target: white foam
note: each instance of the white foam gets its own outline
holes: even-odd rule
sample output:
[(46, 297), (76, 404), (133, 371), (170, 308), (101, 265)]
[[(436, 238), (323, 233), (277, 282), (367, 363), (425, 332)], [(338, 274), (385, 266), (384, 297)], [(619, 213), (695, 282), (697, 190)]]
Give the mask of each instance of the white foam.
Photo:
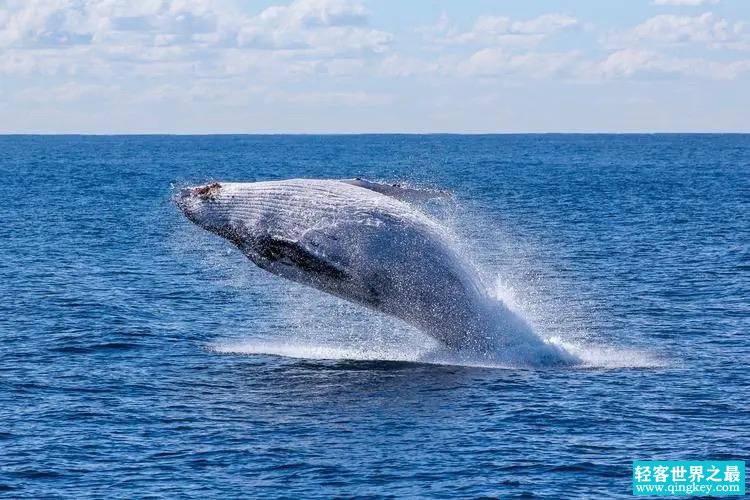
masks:
[(385, 347), (381, 349), (374, 349), (363, 346), (349, 346), (316, 344), (307, 342), (301, 343), (290, 341), (251, 339), (229, 342), (220, 342), (212, 344), (208, 347), (215, 352), (225, 354), (270, 355), (301, 359), (328, 360), (357, 360), (370, 361), (374, 360), (397, 361), (417, 361), (419, 357), (418, 353), (410, 352), (394, 348)]
[(550, 342), (560, 346), (580, 359), (582, 363), (579, 368), (623, 369), (630, 368), (659, 368), (667, 366), (667, 361), (651, 352), (643, 350), (613, 346), (599, 345), (576, 342), (566, 342), (560, 339), (550, 339)]
[(405, 349), (394, 346), (384, 346), (378, 350), (361, 346), (343, 346), (308, 343), (301, 343), (255, 339), (250, 338), (245, 340), (229, 342), (218, 342), (208, 346), (211, 351), (222, 354), (259, 355), (267, 355), (298, 359), (318, 360), (379, 361), (409, 362), (413, 363), (443, 365), (483, 367), (490, 368), (512, 368), (512, 366), (500, 363), (484, 361), (470, 358), (460, 358), (451, 353), (440, 350), (421, 350)]
[[(526, 369), (530, 367), (491, 359), (467, 355), (463, 356), (437, 348), (391, 345), (387, 344), (376, 346), (369, 342), (361, 344), (343, 345), (318, 343), (307, 341), (298, 342), (293, 340), (247, 338), (239, 340), (214, 342), (208, 346), (211, 351), (222, 354), (257, 355), (267, 355), (298, 359), (321, 360), (390, 361), (503, 369)], [(667, 364), (664, 360), (646, 351), (631, 349), (569, 343), (554, 339), (551, 343), (562, 347), (582, 360), (581, 364), (564, 368), (574, 370), (593, 369), (661, 368)]]

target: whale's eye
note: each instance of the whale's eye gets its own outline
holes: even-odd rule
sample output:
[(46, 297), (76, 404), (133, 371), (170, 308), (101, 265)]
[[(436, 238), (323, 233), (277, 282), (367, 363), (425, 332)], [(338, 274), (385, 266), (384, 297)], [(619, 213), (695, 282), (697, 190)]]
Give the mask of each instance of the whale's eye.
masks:
[(212, 199), (221, 187), (221, 185), (217, 182), (211, 184), (197, 188), (195, 190), (195, 194), (197, 194), (200, 198), (205, 199)]

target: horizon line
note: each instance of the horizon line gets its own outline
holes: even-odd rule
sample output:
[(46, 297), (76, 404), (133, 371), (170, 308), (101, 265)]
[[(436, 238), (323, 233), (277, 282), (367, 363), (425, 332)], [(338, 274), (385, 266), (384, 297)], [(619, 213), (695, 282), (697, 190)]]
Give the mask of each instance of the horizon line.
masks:
[(440, 131), (426, 131), (424, 132), (0, 132), (0, 136), (98, 136), (102, 137), (127, 136), (363, 136), (386, 135), (418, 136), (433, 135), (485, 136), (492, 135), (750, 135), (750, 131), (630, 131), (626, 132), (604, 131), (578, 131), (574, 132), (558, 131), (534, 132), (480, 132), (464, 131), (460, 132)]

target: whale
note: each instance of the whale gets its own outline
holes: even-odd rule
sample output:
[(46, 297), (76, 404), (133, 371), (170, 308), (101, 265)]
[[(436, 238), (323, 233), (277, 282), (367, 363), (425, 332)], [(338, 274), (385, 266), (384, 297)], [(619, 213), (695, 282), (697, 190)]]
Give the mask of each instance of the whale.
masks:
[(491, 294), (484, 285), (477, 269), (458, 251), (453, 234), (421, 207), (420, 203), (431, 198), (450, 197), (446, 191), (412, 188), (399, 184), (378, 183), (360, 179), (291, 179), (254, 182), (217, 182), (180, 189), (174, 197), (175, 203), (188, 219), (202, 228), (230, 241), (251, 261), (263, 270), (400, 320), (439, 341), (445, 350), (457, 356), (523, 366), (553, 366), (574, 364), (577, 360), (565, 350), (542, 339), (521, 316)]

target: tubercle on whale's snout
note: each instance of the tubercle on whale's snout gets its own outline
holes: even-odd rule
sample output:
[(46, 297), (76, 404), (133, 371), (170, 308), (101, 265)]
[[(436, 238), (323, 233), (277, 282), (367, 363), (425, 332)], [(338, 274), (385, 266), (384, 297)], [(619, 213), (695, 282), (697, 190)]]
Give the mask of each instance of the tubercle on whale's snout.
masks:
[(195, 197), (205, 200), (214, 199), (215, 196), (222, 187), (219, 182), (214, 182), (206, 185), (191, 187), (185, 187), (180, 189), (176, 194), (172, 196), (172, 201), (182, 208), (184, 206), (185, 202)]
[(212, 198), (221, 188), (221, 184), (217, 182), (213, 182), (213, 183), (198, 187), (194, 188), (193, 189), (194, 194), (204, 199), (208, 198)]

